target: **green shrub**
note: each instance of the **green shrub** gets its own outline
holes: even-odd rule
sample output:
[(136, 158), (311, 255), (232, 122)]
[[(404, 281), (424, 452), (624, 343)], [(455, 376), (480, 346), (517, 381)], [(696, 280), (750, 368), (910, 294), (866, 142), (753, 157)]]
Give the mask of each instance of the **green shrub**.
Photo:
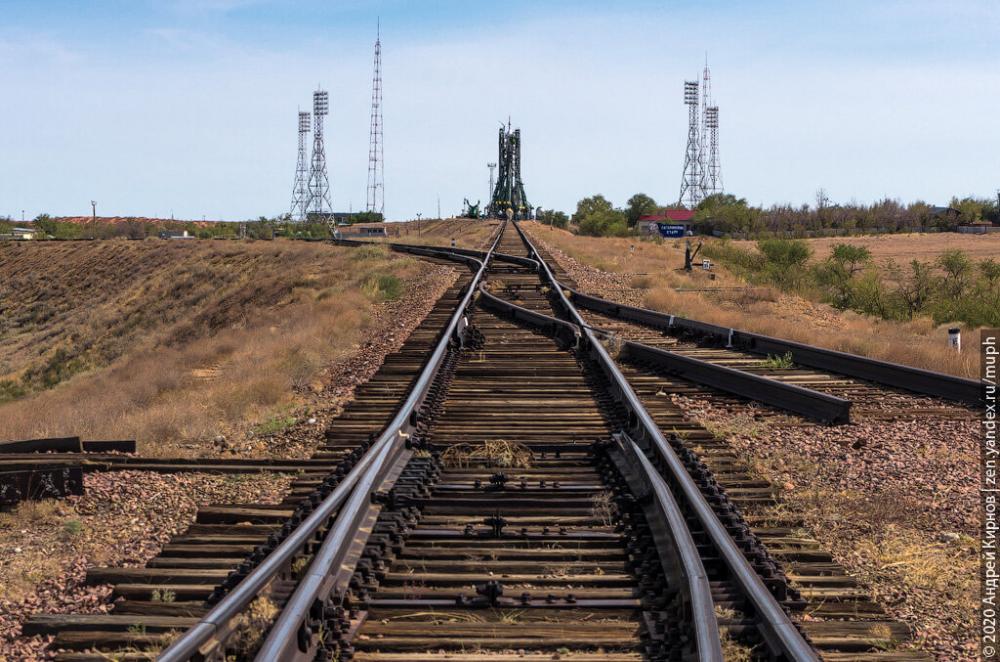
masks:
[(13, 380), (0, 380), (0, 403), (2, 403), (18, 399), (26, 395), (27, 391), (23, 385)]
[(74, 537), (80, 534), (83, 530), (83, 523), (77, 519), (70, 519), (63, 523), (63, 532), (68, 537)]
[(768, 358), (762, 362), (763, 367), (766, 367), (772, 369), (791, 369), (794, 365), (792, 352), (788, 351), (783, 355), (768, 355)]
[(362, 287), (362, 291), (368, 296), (373, 299), (387, 301), (397, 300), (401, 295), (403, 291), (403, 282), (397, 276), (386, 274), (381, 275), (373, 275), (368, 277)]

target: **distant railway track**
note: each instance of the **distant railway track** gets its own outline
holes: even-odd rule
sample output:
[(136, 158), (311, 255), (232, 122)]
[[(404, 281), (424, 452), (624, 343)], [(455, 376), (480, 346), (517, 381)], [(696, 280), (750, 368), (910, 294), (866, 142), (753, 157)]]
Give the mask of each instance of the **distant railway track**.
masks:
[[(391, 355), (327, 431), (328, 444), (313, 457), (334, 467), (299, 474), (283, 504), (202, 508), (197, 521), (143, 568), (94, 568), (87, 582), (113, 585), (114, 607), (107, 615), (40, 615), (25, 623), (24, 634), (53, 635), (52, 649), (59, 660), (162, 659), (356, 660), (394, 662), (417, 660), (722, 660), (722, 645), (747, 648), (752, 659), (925, 660), (923, 655), (894, 649), (909, 637), (906, 627), (887, 618), (815, 542), (801, 537), (794, 517), (760, 519), (757, 508), (775, 499), (771, 487), (755, 478), (716, 440), (651, 387), (692, 388), (686, 380), (618, 365), (602, 342), (599, 320), (578, 310), (571, 284), (514, 224), (501, 228), (489, 251), (395, 245), (400, 251), (468, 267), (397, 353)], [(808, 389), (774, 388), (766, 397), (776, 406), (836, 413), (837, 399)], [(740, 377), (697, 364), (707, 374), (760, 385), (759, 376)]]

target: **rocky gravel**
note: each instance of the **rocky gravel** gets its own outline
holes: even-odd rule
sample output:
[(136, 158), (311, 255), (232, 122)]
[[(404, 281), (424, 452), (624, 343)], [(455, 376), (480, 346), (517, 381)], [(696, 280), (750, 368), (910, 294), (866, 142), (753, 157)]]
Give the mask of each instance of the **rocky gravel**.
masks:
[(45, 659), (46, 637), (19, 638), (21, 622), (33, 613), (102, 613), (110, 610), (110, 586), (87, 587), (84, 582), (87, 568), (97, 566), (139, 567), (158, 553), (162, 545), (193, 522), (198, 508), (210, 504), (241, 503), (279, 503), (291, 483), (291, 476), (274, 474), (223, 476), (203, 474), (163, 474), (130, 471), (86, 474), (84, 494), (58, 501), (28, 502), (0, 518), (0, 661)]
[(760, 475), (780, 488), (782, 507), (805, 518), (808, 533), (824, 545), (890, 615), (911, 625), (918, 646), (942, 661), (975, 660), (975, 648), (971, 637), (978, 599), (975, 581), (978, 571), (978, 422), (971, 418), (913, 418), (887, 421), (863, 421), (836, 427), (818, 426), (797, 418), (762, 416), (757, 406), (737, 404), (716, 405), (709, 398), (673, 396), (673, 400), (690, 417), (722, 436)]

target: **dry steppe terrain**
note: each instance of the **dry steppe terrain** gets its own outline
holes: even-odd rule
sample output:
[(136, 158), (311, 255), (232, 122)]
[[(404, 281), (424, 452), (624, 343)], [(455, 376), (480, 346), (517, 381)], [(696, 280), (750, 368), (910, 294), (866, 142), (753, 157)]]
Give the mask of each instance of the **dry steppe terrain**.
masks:
[[(813, 250), (813, 260), (822, 260), (828, 257), (834, 245), (842, 243), (866, 247), (871, 252), (874, 262), (880, 266), (885, 266), (891, 259), (898, 265), (904, 266), (914, 259), (932, 263), (945, 251), (959, 249), (977, 260), (1000, 256), (1000, 233), (992, 233), (984, 235), (962, 234), (950, 232), (935, 233), (888, 234), (863, 236), (814, 238), (806, 240)], [(756, 241), (735, 241), (736, 245), (756, 249)]]
[[(844, 311), (769, 287), (752, 287), (720, 265), (714, 265), (712, 275), (697, 268), (690, 274), (684, 274), (684, 240), (641, 240), (634, 238), (590, 238), (532, 223), (531, 231), (545, 242), (585, 265), (613, 274), (620, 288), (637, 290), (640, 305), (656, 310), (732, 327), (966, 377), (978, 378), (978, 355), (971, 350), (958, 354), (946, 347), (948, 325), (938, 326), (926, 317), (904, 322), (882, 320), (849, 311)], [(947, 236), (952, 243), (939, 249), (970, 246), (983, 237), (943, 235), (908, 235), (921, 242)], [(695, 244), (704, 238), (692, 238)]]
[(293, 422), (298, 409), (326, 387), (330, 365), (351, 356), (382, 323), (380, 309), (405, 296), (408, 289), (441, 286), (447, 270), (377, 248), (341, 248), (322, 243), (288, 242), (148, 241), (16, 243), (0, 246), (0, 280), (5, 308), (0, 329), (0, 382), (6, 403), (0, 405), (0, 439), (78, 434), (90, 438), (136, 438), (144, 454), (201, 454), (216, 437), (275, 431)]

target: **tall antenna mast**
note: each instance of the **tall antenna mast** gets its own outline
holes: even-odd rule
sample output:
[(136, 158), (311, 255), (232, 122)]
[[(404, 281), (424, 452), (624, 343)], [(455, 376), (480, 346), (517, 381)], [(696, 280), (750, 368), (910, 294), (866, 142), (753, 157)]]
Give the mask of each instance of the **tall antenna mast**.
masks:
[(711, 76), (706, 51), (705, 58), (705, 64), (702, 77), (701, 100), (699, 150), (699, 168), (701, 179), (700, 183), (703, 197), (710, 194), (710, 187), (708, 179), (708, 166), (709, 129), (707, 120), (708, 108), (711, 104)]
[(377, 24), (377, 37), (374, 49), (371, 114), (367, 198), (367, 211), (384, 215), (384, 176), (383, 151), (382, 92), (381, 63), (380, 20)]
[(304, 221), (308, 212), (311, 198), (309, 189), (310, 169), (307, 148), (307, 136), (310, 131), (311, 112), (298, 111), (298, 152), (296, 170), (291, 201), (290, 215), (293, 221)]
[(684, 103), (688, 106), (689, 116), (688, 136), (679, 201), (692, 209), (702, 200), (701, 176), (699, 154), (699, 85), (697, 81), (684, 81)]
[(310, 201), (308, 207), (308, 212), (323, 215), (332, 214), (332, 204), (330, 200), (323, 133), (323, 119), (328, 113), (329, 106), (328, 97), (328, 92), (318, 89), (313, 95), (314, 105), (313, 109), (314, 129), (314, 135), (309, 184)]

